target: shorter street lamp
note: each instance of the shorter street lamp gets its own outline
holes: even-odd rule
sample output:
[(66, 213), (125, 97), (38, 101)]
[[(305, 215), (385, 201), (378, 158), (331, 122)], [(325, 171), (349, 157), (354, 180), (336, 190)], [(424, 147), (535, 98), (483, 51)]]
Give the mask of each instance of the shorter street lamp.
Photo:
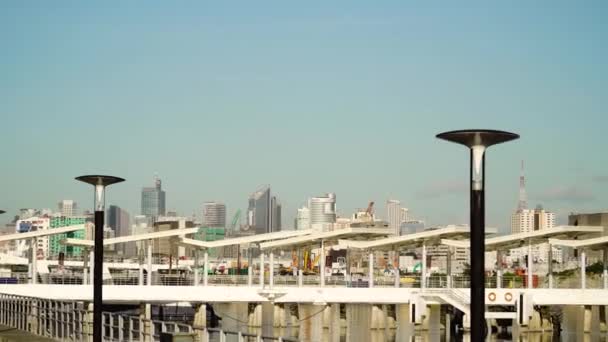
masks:
[(484, 341), (487, 327), (485, 321), (485, 276), (484, 272), (485, 240), (485, 151), (490, 146), (520, 138), (517, 134), (502, 131), (490, 130), (459, 130), (438, 134), (437, 138), (464, 145), (470, 149), (470, 266), (471, 279), (470, 283), (471, 341)]
[(88, 175), (84, 176), (76, 177), (76, 180), (93, 185), (95, 187), (94, 194), (95, 220), (94, 253), (94, 271), (93, 288), (94, 292), (93, 332), (93, 342), (102, 342), (102, 290), (103, 280), (102, 276), (103, 268), (103, 239), (105, 200), (105, 188), (110, 185), (125, 181), (121, 178), (112, 176), (96, 175)]
[(0, 214), (4, 214), (6, 212), (4, 210), (0, 210)]

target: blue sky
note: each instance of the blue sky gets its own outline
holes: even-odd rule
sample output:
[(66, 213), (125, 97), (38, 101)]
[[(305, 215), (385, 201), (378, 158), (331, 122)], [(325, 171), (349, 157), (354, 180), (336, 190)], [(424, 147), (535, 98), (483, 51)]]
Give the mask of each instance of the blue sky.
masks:
[(184, 214), (198, 213), (205, 200), (225, 200), (230, 214), (247, 205), (247, 196), (262, 184), (270, 184), (284, 205), (284, 226), (291, 226), (295, 210), (308, 196), (336, 191), (340, 212), (344, 215), (374, 199), (382, 216), (387, 198), (400, 199), (415, 216), (434, 224), (467, 223), (468, 154), (463, 148), (434, 139), (437, 132), (466, 128), (492, 128), (518, 132), (521, 140), (492, 148), (487, 158), (487, 223), (506, 230), (517, 201), (520, 160), (525, 159), (530, 205), (542, 204), (564, 219), (568, 212), (608, 209), (608, 168), (606, 120), (608, 78), (607, 3), (602, 1), (574, 2), (445, 3), (367, 2), (158, 2), (3, 2), (0, 6), (0, 98), (2, 165), (0, 207), (9, 210), (2, 223), (22, 207), (55, 207), (59, 199), (75, 199), (85, 208), (92, 205), (92, 190), (72, 180), (76, 176), (89, 173), (107, 173), (124, 177), (128, 181), (109, 190), (108, 201), (138, 214), (141, 187), (151, 184), (155, 171), (163, 178), (169, 208)]

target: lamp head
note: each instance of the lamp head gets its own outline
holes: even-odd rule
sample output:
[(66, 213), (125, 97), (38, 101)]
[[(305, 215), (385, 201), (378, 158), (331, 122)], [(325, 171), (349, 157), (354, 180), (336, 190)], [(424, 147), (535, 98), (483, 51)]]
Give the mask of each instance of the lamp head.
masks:
[(84, 176), (76, 177), (75, 179), (85, 183), (93, 185), (95, 188), (95, 211), (103, 211), (105, 208), (105, 187), (117, 183), (125, 181), (123, 178), (111, 176), (103, 175), (86, 175)]
[(440, 133), (436, 137), (440, 139), (464, 145), (470, 148), (472, 157), (472, 175), (471, 184), (472, 190), (478, 191), (483, 190), (483, 172), (482, 167), (485, 150), (490, 146), (513, 140), (518, 139), (519, 135), (508, 132), (495, 130), (475, 129), (459, 130)]
[(0, 214), (4, 214), (6, 212), (4, 210), (0, 210)]

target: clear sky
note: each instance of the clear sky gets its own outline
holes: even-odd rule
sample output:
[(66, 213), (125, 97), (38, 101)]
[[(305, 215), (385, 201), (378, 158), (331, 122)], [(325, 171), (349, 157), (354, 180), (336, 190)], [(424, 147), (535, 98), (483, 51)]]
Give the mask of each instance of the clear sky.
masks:
[(183, 214), (199, 213), (205, 200), (225, 200), (230, 214), (247, 205), (247, 196), (263, 184), (270, 184), (284, 206), (284, 226), (292, 226), (295, 210), (311, 196), (335, 191), (340, 212), (344, 215), (374, 199), (382, 216), (387, 198), (400, 199), (413, 215), (435, 225), (468, 222), (468, 152), (463, 148), (433, 138), (444, 130), (471, 128), (503, 129), (521, 134), (521, 140), (493, 148), (487, 156), (487, 223), (506, 230), (517, 202), (520, 159), (525, 159), (530, 202), (557, 212), (562, 223), (568, 212), (608, 209), (607, 99), (608, 91), (608, 1), (596, 1), (422, 2), (387, 1), (383, 2), (335, 1), (149, 2), (5, 1), (0, 3), (0, 115), (2, 119), (0, 206), (10, 212), (0, 222), (6, 222), (20, 207), (55, 207), (61, 199), (76, 199), (82, 208), (92, 208), (92, 189), (73, 180), (76, 175), (102, 173), (125, 177), (127, 182), (110, 188), (107, 201), (139, 214), (141, 186), (149, 186), (156, 171), (162, 179), (167, 193), (167, 207)]

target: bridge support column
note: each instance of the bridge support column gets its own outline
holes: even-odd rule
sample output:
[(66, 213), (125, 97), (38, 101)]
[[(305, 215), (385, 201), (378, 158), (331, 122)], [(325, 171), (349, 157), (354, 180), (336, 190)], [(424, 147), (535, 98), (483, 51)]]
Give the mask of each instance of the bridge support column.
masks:
[(497, 266), (496, 277), (496, 288), (502, 288), (502, 271), (503, 273), (502, 266), (502, 258), (503, 254), (501, 250), (497, 250), (496, 253)]
[(216, 312), (222, 319), (222, 329), (228, 331), (247, 332), (248, 322), (248, 303), (234, 302), (236, 303), (221, 303), (214, 306)]
[[(603, 287), (604, 289), (608, 289), (608, 247), (605, 247), (603, 251), (603, 266), (604, 264), (603, 271)], [(606, 319), (608, 325), (608, 318), (607, 320)]]
[(140, 330), (141, 332), (140, 341), (147, 342), (153, 342), (152, 330), (151, 313), (151, 304), (142, 303), (140, 306), (140, 310), (139, 314), (140, 320)]
[(585, 306), (585, 317), (584, 328), (585, 332), (590, 333), (593, 338), (591, 339), (597, 339), (600, 331), (600, 323), (599, 306), (595, 305)]
[(441, 328), (440, 319), (441, 305), (427, 305), (428, 323), (428, 333), (432, 341), (433, 340), (440, 340)]
[(586, 253), (585, 249), (581, 249), (580, 253), (580, 257), (581, 277), (581, 289), (586, 289)]
[(299, 318), (300, 316), (299, 340), (304, 341), (322, 341), (323, 325), (323, 312), (325, 308), (325, 305), (302, 304), (298, 304)]
[(274, 303), (270, 302), (261, 302), (262, 312), (262, 336), (273, 337), (274, 335)]
[(259, 262), (259, 284), (262, 289), (264, 286), (264, 280), (265, 266), (264, 253), (262, 250), (259, 256), (260, 261)]
[(271, 250), (269, 254), (269, 288), (272, 289), (274, 285), (274, 251)]
[(547, 258), (548, 262), (548, 279), (549, 289), (553, 289), (553, 252), (552, 254), (553, 246), (550, 244), (548, 244), (548, 254)]
[(397, 288), (401, 287), (400, 286), (400, 256), (399, 249), (395, 246), (394, 253), (394, 270), (395, 274), (394, 275), (395, 277), (394, 282), (395, 280), (394, 286)]
[(199, 271), (200, 261), (200, 250), (196, 249), (194, 253), (195, 253), (194, 265), (193, 270), (193, 286), (197, 286), (199, 285), (200, 269)]
[(210, 268), (209, 265), (208, 254), (208, 250), (205, 250), (204, 253), (204, 265), (203, 282), (204, 286), (208, 286), (208, 276)]
[(584, 306), (576, 305), (568, 305), (563, 307), (562, 332), (562, 336), (564, 339), (564, 341), (584, 341)]
[[(94, 341), (93, 340), (93, 328), (94, 324), (93, 315), (93, 303), (88, 302), (90, 303), (85, 303), (84, 305), (87, 311), (86, 312), (86, 340), (90, 342)], [(48, 309), (44, 310), (47, 312), (47, 316), (44, 323), (46, 323), (44, 327), (42, 328), (44, 332), (46, 329), (46, 325), (49, 324), (48, 319)]]
[(427, 261), (427, 252), (426, 245), (427, 244), (423, 243), (422, 248), (422, 258), (421, 275), (420, 284), (423, 289), (427, 287), (426, 281)]
[(31, 265), (32, 270), (31, 271), (31, 283), (36, 285), (37, 281), (37, 238), (32, 238), (31, 242), (31, 254), (32, 258)]
[(369, 254), (368, 266), (369, 270), (369, 287), (372, 288), (374, 287), (374, 256), (373, 251), (370, 251)]
[(329, 342), (340, 342), (341, 323), (340, 314), (340, 303), (333, 303), (330, 307), (330, 313), (329, 336)]
[(528, 250), (527, 271), (527, 288), (531, 289), (532, 287), (533, 289), (533, 260), (532, 249), (532, 245), (530, 240), (528, 240)]
[(410, 316), (410, 304), (396, 304), (396, 316), (397, 326), (396, 341), (408, 341), (414, 334), (414, 325), (411, 321)]
[(147, 285), (150, 286), (152, 285), (152, 273), (153, 275), (152, 268), (152, 241), (148, 239), (147, 246)]
[[(89, 284), (93, 284), (94, 272), (94, 252), (92, 248), (89, 252)], [(50, 279), (49, 280), (50, 282)]]
[(196, 306), (193, 323), (193, 330), (197, 335), (198, 341), (203, 342), (207, 342), (208, 340), (207, 324), (207, 312), (205, 303), (201, 303)]
[(249, 265), (248, 268), (248, 286), (251, 287), (253, 283), (253, 269), (251, 265)]
[(347, 329), (346, 334), (346, 341), (361, 342), (371, 341), (371, 320), (372, 304), (346, 304)]
[(451, 339), (451, 315), (448, 311), (445, 316), (445, 341), (450, 341)]

